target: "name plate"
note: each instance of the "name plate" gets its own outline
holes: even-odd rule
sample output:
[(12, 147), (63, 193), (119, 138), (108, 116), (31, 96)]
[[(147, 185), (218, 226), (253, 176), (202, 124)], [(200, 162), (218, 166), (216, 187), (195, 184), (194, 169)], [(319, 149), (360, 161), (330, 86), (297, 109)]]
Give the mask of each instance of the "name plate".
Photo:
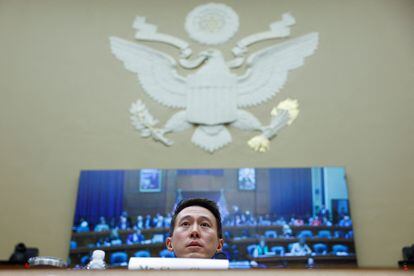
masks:
[(128, 269), (133, 270), (224, 270), (229, 268), (229, 260), (213, 259), (184, 258), (163, 258), (147, 257), (143, 258), (139, 257), (133, 257), (129, 259)]

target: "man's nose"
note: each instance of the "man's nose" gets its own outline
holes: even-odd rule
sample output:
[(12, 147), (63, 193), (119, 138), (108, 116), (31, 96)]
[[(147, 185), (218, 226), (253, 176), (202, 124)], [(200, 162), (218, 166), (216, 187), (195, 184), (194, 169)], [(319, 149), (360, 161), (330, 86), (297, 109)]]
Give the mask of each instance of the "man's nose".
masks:
[(198, 238), (200, 237), (199, 228), (197, 224), (193, 224), (190, 230), (191, 230), (190, 236), (193, 238)]

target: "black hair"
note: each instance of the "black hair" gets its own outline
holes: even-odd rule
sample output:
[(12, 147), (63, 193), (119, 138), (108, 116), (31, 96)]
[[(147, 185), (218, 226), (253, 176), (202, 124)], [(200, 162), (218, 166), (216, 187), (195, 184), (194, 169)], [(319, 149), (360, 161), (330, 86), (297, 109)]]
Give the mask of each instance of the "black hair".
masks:
[(223, 238), (222, 237), (222, 228), (221, 217), (218, 206), (215, 202), (208, 199), (202, 198), (191, 198), (193, 199), (182, 200), (180, 201), (175, 209), (174, 213), (172, 217), (170, 226), (169, 235), (172, 236), (174, 231), (176, 218), (180, 212), (184, 209), (188, 207), (195, 206), (199, 206), (208, 209), (214, 216), (216, 220), (217, 224), (217, 234), (219, 239)]

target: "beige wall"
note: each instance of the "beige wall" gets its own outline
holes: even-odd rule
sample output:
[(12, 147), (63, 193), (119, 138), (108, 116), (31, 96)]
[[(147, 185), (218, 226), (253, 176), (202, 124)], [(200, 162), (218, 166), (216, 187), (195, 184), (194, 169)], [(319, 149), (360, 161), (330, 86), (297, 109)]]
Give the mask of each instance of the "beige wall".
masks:
[(254, 153), (245, 144), (252, 134), (231, 129), (235, 142), (215, 154), (207, 154), (190, 143), (191, 130), (171, 135), (176, 144), (170, 148), (140, 138), (130, 125), (128, 108), (139, 96), (163, 123), (173, 112), (157, 104), (144, 95), (134, 75), (128, 72), (110, 53), (107, 36), (113, 35), (133, 39), (132, 21), (136, 15), (144, 15), (162, 31), (187, 39), (183, 26), (185, 15), (195, 6), (206, 1), (142, 1), (0, 0), (0, 219), (0, 259), (7, 259), (18, 241), (39, 247), (42, 255), (66, 257), (76, 196), (78, 174), (81, 169), (104, 169), (152, 167), (172, 168), (207, 167), (241, 167), (245, 166), (276, 167), (324, 165), (346, 166), (355, 228), (356, 247), (360, 266), (394, 266), (401, 257), (401, 247), (414, 243), (414, 173), (414, 126), (413, 122), (414, 48), (414, 1), (410, 0), (300, 0), (224, 1), (237, 11), (241, 20), (240, 31), (234, 39), (219, 48), (227, 53), (237, 40), (249, 34), (267, 29), (270, 22), (280, 18), (282, 12), (291, 11), (297, 21), (292, 34), (296, 36), (312, 31), (320, 31), (320, 46), (315, 55), (307, 59), (305, 66), (291, 73), (287, 84), (279, 95), (267, 103), (251, 109), (263, 122), (267, 121), (271, 107), (288, 96), (299, 99), (302, 113), (292, 126), (285, 130), (272, 142), (270, 151), (265, 154)]

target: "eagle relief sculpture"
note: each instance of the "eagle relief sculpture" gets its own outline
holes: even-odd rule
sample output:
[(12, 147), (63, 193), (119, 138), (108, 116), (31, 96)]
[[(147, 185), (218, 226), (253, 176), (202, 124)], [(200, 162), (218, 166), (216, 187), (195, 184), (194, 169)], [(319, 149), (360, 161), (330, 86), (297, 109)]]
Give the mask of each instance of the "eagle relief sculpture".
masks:
[[(135, 38), (139, 40), (164, 43), (176, 47), (181, 51), (178, 60), (167, 54), (144, 45), (122, 39), (114, 36), (109, 38), (112, 52), (124, 65), (126, 69), (136, 74), (143, 89), (149, 96), (161, 104), (171, 108), (180, 109), (161, 127), (157, 127), (158, 121), (149, 111), (141, 100), (137, 100), (130, 108), (132, 125), (140, 132), (142, 137), (150, 137), (168, 146), (174, 143), (164, 135), (171, 132), (178, 132), (190, 128), (196, 128), (191, 139), (194, 144), (211, 153), (230, 143), (232, 138), (228, 128), (233, 127), (248, 131), (257, 131), (261, 133), (247, 142), (255, 151), (264, 152), (269, 148), (269, 140), (274, 137), (281, 128), (292, 123), (299, 113), (297, 100), (287, 99), (278, 104), (271, 112), (271, 119), (269, 125), (263, 125), (253, 114), (243, 109), (263, 103), (271, 98), (282, 88), (286, 81), (288, 72), (303, 65), (305, 57), (312, 55), (317, 48), (318, 40), (318, 33), (311, 33), (276, 44), (248, 55), (248, 46), (261, 41), (278, 38), (287, 38), (290, 34), (290, 27), (296, 22), (292, 15), (285, 13), (280, 21), (272, 22), (269, 30), (248, 36), (238, 41), (232, 51), (234, 58), (226, 61), (221, 52), (215, 48), (204, 50), (191, 59), (192, 51), (187, 42), (179, 38), (166, 34), (157, 32), (157, 26), (147, 23), (145, 17), (136, 17), (132, 27), (137, 30)], [(239, 25), (238, 16), (233, 9), (223, 4), (209, 3), (195, 8), (186, 16), (185, 29), (192, 39), (204, 45), (218, 45), (227, 41), (237, 32)], [(178, 67), (191, 71), (187, 76), (179, 75)], [(231, 70), (242, 67), (245, 72), (239, 75)]]

